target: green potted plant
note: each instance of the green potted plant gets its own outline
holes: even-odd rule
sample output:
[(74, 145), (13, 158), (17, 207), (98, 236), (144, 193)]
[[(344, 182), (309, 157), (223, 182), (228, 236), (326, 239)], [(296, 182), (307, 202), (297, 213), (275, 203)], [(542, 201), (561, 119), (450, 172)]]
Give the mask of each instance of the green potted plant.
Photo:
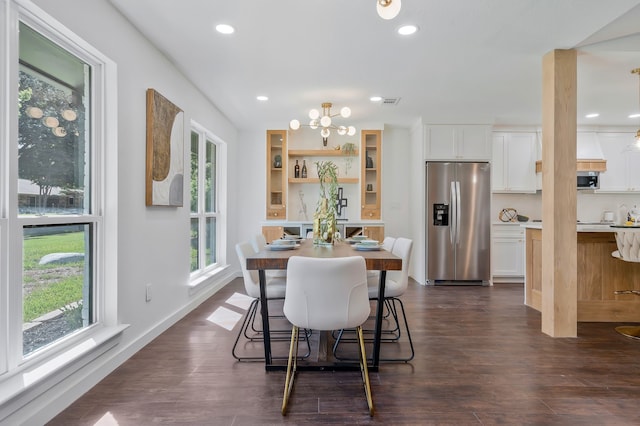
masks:
[(313, 228), (313, 240), (315, 245), (328, 244), (333, 244), (336, 234), (336, 222), (337, 210), (336, 212), (338, 189), (338, 168), (336, 164), (331, 161), (320, 161), (315, 163), (319, 180), (320, 188), (320, 194), (314, 215)]
[(353, 142), (348, 142), (343, 144), (341, 148), (342, 154), (348, 156), (346, 160), (345, 161), (345, 175), (348, 175), (348, 173), (352, 165), (353, 159), (355, 155), (356, 151), (356, 146)]

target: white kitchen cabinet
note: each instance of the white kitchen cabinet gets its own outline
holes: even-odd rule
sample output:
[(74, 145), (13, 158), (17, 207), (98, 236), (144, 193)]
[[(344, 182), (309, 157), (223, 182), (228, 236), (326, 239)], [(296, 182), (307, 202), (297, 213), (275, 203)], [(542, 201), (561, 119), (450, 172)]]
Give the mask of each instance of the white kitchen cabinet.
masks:
[(424, 155), (426, 160), (478, 160), (487, 161), (491, 159), (491, 127), (486, 125), (426, 125), (424, 128)]
[(628, 150), (626, 149), (630, 142), (634, 141), (635, 133), (599, 133), (598, 137), (603, 154), (606, 161), (606, 171), (600, 173), (600, 188), (597, 192), (640, 192), (640, 151)]
[(492, 161), (492, 191), (500, 193), (536, 193), (536, 175), (535, 170), (537, 134), (533, 132), (514, 133), (504, 132), (493, 132)]
[(492, 273), (494, 282), (524, 282), (525, 268), (525, 230), (517, 224), (494, 224), (492, 227)]

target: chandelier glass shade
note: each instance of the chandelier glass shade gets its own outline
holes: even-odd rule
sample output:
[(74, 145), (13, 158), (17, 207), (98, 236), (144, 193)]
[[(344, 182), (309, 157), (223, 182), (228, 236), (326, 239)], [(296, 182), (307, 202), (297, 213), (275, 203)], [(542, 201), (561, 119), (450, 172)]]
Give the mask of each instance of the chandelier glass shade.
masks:
[(382, 19), (389, 20), (395, 18), (399, 14), (401, 7), (401, 0), (376, 0), (377, 4), (376, 9), (378, 14)]
[(351, 114), (351, 110), (347, 107), (343, 107), (339, 113), (332, 114), (331, 111), (332, 103), (326, 102), (321, 104), (322, 112), (317, 109), (310, 110), (308, 115), (310, 120), (308, 125), (301, 124), (299, 120), (295, 119), (290, 121), (289, 125), (292, 130), (297, 130), (302, 126), (307, 126), (314, 130), (320, 128), (321, 137), (325, 138), (329, 137), (331, 130), (335, 130), (340, 135), (345, 135), (353, 136), (357, 132), (354, 126), (337, 125), (333, 123), (333, 118), (339, 116), (343, 118), (348, 118)]

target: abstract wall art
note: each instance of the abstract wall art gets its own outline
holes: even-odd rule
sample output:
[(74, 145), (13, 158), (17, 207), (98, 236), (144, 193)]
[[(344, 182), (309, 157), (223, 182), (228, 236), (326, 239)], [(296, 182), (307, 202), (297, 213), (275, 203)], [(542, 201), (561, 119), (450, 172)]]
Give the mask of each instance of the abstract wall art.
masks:
[(183, 111), (156, 91), (148, 88), (146, 99), (147, 116), (146, 143), (146, 206), (183, 206), (184, 154), (184, 128)]

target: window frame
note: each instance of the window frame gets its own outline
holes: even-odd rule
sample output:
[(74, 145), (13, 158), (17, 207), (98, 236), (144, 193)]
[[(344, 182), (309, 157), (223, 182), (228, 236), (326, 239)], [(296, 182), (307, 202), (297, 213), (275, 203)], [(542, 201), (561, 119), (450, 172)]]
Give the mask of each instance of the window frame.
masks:
[[(0, 385), (6, 386), (8, 394), (17, 395), (38, 382), (69, 366), (72, 360), (97, 350), (105, 350), (105, 343), (125, 329), (117, 323), (117, 68), (115, 63), (29, 1), (23, 0), (9, 0), (0, 13), (4, 35), (7, 41), (0, 46), (0, 79), (3, 83), (0, 92), (4, 101), (0, 105), (0, 122), (5, 130), (0, 137), (0, 151), (4, 160), (0, 165), (0, 266), (4, 272), (0, 277), (0, 302), (5, 309), (0, 310)], [(89, 154), (86, 159), (91, 163), (89, 188), (91, 206), (88, 214), (33, 217), (21, 217), (18, 213), (18, 145), (18, 115), (17, 102), (19, 70), (19, 22), (24, 23), (47, 39), (76, 56), (91, 67), (89, 130)], [(22, 248), (23, 230), (25, 226), (67, 224), (72, 223), (89, 223), (94, 228), (90, 249), (93, 257), (92, 284), (94, 293), (93, 304), (94, 323), (27, 355), (22, 355)]]
[[(227, 239), (226, 228), (227, 184), (226, 186), (227, 145), (222, 139), (195, 121), (191, 119), (189, 131), (189, 142), (193, 133), (198, 134), (198, 199), (197, 212), (191, 212), (191, 202), (189, 202), (189, 232), (191, 232), (191, 223), (192, 219), (198, 219), (198, 268), (190, 272), (190, 285), (194, 286), (199, 284), (205, 279), (217, 273), (226, 267), (226, 243)], [(215, 212), (206, 212), (205, 178), (206, 147), (208, 142), (216, 146), (215, 167)], [(208, 218), (216, 218), (216, 237), (215, 241), (216, 247), (216, 262), (203, 267), (206, 257), (206, 227)], [(191, 143), (189, 150), (189, 165), (191, 165)], [(189, 256), (189, 264), (191, 264), (191, 256)], [(188, 184), (191, 185), (191, 177)]]

